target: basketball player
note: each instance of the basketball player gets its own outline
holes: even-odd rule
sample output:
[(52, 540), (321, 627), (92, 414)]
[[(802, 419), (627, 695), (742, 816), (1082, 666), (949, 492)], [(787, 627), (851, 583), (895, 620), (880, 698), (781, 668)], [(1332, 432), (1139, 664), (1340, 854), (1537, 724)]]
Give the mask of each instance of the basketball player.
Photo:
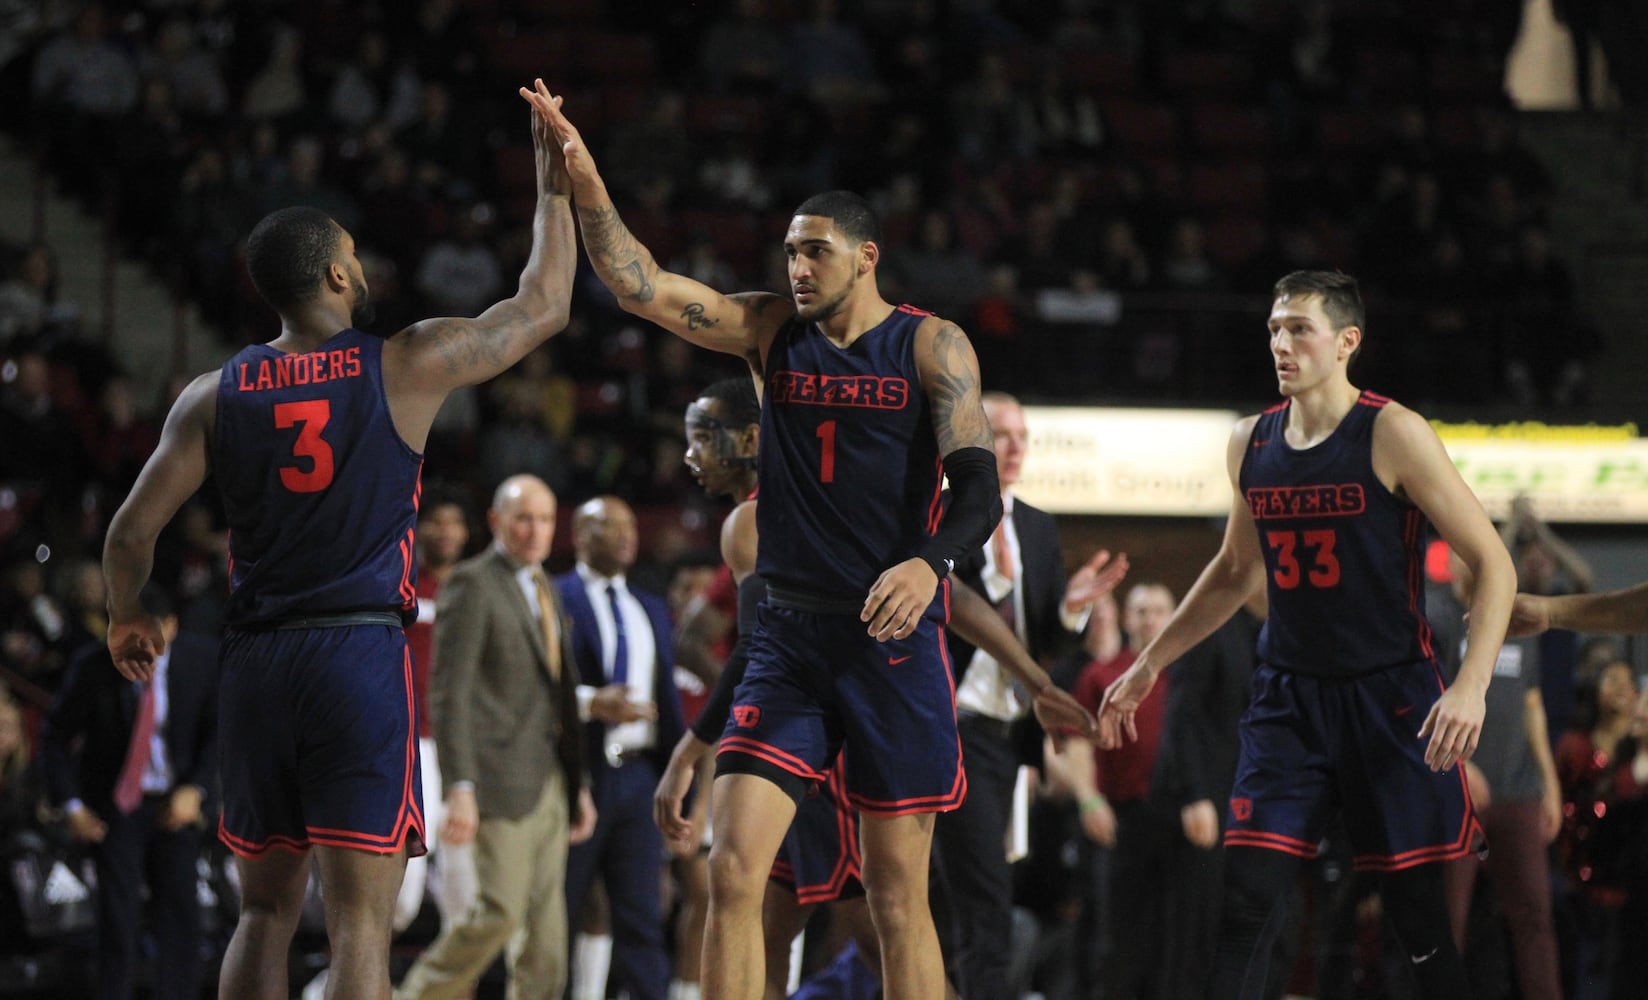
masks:
[[(1276, 283), (1268, 327), (1282, 404), (1237, 423), (1226, 456), (1236, 496), (1222, 545), (1162, 632), (1106, 691), (1100, 712), (1102, 746), (1135, 736), (1134, 715), (1160, 672), (1227, 619), (1263, 585), (1271, 610), (1260, 636), (1252, 702), (1241, 724), (1239, 763), (1228, 814), (1225, 904), (1219, 952), (1208, 996), (1258, 998), (1265, 987), (1269, 953), (1301, 858), (1313, 856), (1332, 812), (1343, 811), (1358, 868), (1384, 872), (1383, 902), (1408, 952), (1423, 997), (1456, 1000), (1469, 992), (1445, 914), (1441, 862), (1470, 852), (1475, 826), (1460, 765), (1476, 747), (1485, 709), (1484, 697), (1515, 594), (1515, 571), (1486, 514), (1460, 477), (1434, 432), (1418, 413), (1350, 384), (1347, 368), (1362, 342), (1365, 319), (1357, 282), (1337, 272), (1293, 272)], [(1470, 606), (1467, 649), (1455, 682), (1445, 690), (1424, 613), (1422, 540), (1427, 518), (1461, 556), (1479, 584)]]
[(281, 317), (282, 333), (271, 343), (247, 347), (217, 371), (197, 377), (174, 404), (158, 447), (111, 523), (104, 555), (110, 610), (109, 648), (122, 675), (146, 681), (164, 644), (156, 621), (143, 615), (136, 596), (151, 572), (156, 536), (211, 473), (220, 491), (231, 529), (232, 586), (222, 651), (220, 751), (225, 799), (219, 834), (237, 856), (243, 895), (241, 915), (221, 968), (222, 997), (287, 998), (287, 960), (313, 853), (322, 883), (331, 953), (328, 996), (385, 1000), (390, 996), (388, 952), (394, 903), (408, 855), (424, 853), (424, 833), (411, 664), (402, 627), (416, 615), (413, 545), (423, 446), (436, 412), (450, 390), (492, 378), (566, 325), (576, 251), (563, 162), (542, 111), (554, 101), (540, 80), (528, 91), (539, 176), (533, 247), (515, 294), (472, 319), (432, 318), (385, 338), (366, 333), (368, 292), (352, 236), (324, 213), (308, 208), (283, 208), (260, 221), (247, 242), (248, 267), (259, 292)]
[[(549, 107), (571, 178), (585, 247), (597, 273), (624, 308), (698, 345), (743, 357), (764, 381), (758, 569), (769, 589), (719, 757), (711, 809), (717, 818), (702, 991), (721, 1000), (756, 1000), (764, 978), (760, 912), (767, 874), (799, 799), (842, 752), (849, 800), (860, 812), (864, 883), (881, 946), (885, 995), (891, 1000), (930, 1000), (943, 990), (943, 971), (926, 896), (933, 812), (955, 808), (964, 795), (949, 667), (942, 639), (949, 568), (988, 538), (1002, 510), (989, 428), (981, 407), (976, 357), (960, 327), (912, 307), (890, 305), (878, 292), (879, 231), (866, 201), (845, 191), (817, 195), (798, 206), (784, 238), (792, 295), (723, 293), (663, 269), (623, 226), (587, 147), (560, 109)], [(954, 497), (946, 510), (938, 504), (941, 472), (949, 477)]]

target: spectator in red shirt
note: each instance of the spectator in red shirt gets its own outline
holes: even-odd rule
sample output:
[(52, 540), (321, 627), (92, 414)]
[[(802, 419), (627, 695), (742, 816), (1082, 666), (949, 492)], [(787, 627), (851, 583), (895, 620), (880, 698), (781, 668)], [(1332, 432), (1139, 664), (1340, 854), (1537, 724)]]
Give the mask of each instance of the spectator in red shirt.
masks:
[[(1104, 936), (1102, 975), (1105, 997), (1129, 998), (1155, 994), (1168, 957), (1156, 955), (1165, 932), (1162, 879), (1170, 876), (1171, 847), (1182, 837), (1178, 812), (1150, 799), (1150, 781), (1161, 739), (1167, 700), (1166, 690), (1153, 690), (1135, 712), (1138, 739), (1112, 750), (1094, 749), (1098, 793), (1080, 802), (1083, 827), (1091, 838), (1113, 849), (1108, 859), (1100, 858), (1098, 899)], [(1145, 582), (1129, 590), (1120, 621), (1127, 643), (1112, 657), (1090, 661), (1079, 677), (1074, 694), (1083, 706), (1096, 711), (1107, 687), (1131, 665), (1139, 652), (1159, 635), (1175, 609), (1175, 598), (1165, 585)], [(1109, 919), (1126, 909), (1128, 920)], [(1103, 627), (1096, 614), (1093, 627)]]

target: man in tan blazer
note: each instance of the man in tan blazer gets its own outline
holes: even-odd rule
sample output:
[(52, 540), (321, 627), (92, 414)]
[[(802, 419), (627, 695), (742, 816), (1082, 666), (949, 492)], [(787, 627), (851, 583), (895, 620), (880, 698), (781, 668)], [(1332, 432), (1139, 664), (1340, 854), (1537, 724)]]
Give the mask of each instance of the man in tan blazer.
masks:
[(511, 1000), (560, 1000), (567, 977), (567, 927), (564, 881), (567, 846), (590, 836), (596, 813), (584, 780), (572, 650), (559, 600), (541, 565), (550, 550), (555, 524), (555, 496), (539, 478), (522, 474), (505, 480), (497, 489), (487, 517), (494, 539), (488, 550), (456, 566), (439, 594), (430, 695), (447, 812), (440, 837), (449, 845), (473, 841), (478, 893), (474, 906), (444, 930), (408, 972), (396, 994), (398, 1000), (445, 1000), (469, 995), (479, 977), (507, 944)]

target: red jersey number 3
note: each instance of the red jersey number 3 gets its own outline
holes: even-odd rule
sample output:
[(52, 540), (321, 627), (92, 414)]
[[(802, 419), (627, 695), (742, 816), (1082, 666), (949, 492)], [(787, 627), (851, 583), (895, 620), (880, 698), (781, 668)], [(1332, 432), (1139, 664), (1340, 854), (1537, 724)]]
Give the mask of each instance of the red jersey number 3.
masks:
[(299, 460), (298, 464), (281, 466), (279, 470), (281, 483), (293, 493), (310, 493), (322, 491), (331, 484), (334, 473), (333, 450), (320, 434), (330, 419), (330, 402), (325, 399), (277, 403), (273, 409), (276, 428), (284, 429), (299, 425), (299, 433), (293, 445), (293, 456)]

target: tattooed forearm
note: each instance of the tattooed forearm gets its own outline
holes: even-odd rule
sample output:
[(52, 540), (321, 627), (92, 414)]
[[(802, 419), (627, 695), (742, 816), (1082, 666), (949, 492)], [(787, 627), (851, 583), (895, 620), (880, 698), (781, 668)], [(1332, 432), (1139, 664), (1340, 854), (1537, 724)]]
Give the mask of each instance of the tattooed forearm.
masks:
[(697, 330), (712, 327), (719, 324), (719, 319), (709, 317), (706, 313), (705, 307), (702, 303), (694, 302), (688, 304), (682, 311), (680, 315), (689, 330)]
[(931, 400), (933, 421), (940, 452), (945, 455), (964, 447), (992, 448), (993, 438), (981, 404), (979, 372), (976, 357), (966, 336), (955, 324), (946, 322), (937, 330), (931, 345), (931, 363), (927, 379), (927, 387)]
[(579, 208), (578, 213), (586, 251), (600, 278), (618, 298), (642, 303), (651, 302), (656, 290), (649, 276), (657, 269), (652, 256), (634, 237), (620, 219), (616, 207), (608, 205), (595, 208)]

